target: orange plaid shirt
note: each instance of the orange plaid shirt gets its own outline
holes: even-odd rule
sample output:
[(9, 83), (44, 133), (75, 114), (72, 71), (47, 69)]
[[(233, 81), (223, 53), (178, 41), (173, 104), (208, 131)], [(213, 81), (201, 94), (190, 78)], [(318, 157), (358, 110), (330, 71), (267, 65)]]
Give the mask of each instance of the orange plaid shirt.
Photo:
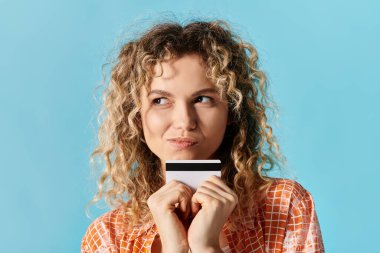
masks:
[[(222, 230), (226, 237), (228, 242), (228, 246), (222, 249), (226, 252), (277, 252), (324, 252), (324, 247), (320, 228), (314, 205), (313, 199), (310, 193), (297, 182), (290, 179), (276, 178), (274, 183), (269, 190), (264, 203), (259, 209), (257, 218), (255, 218), (247, 212), (240, 221), (241, 225), (237, 230), (230, 230), (226, 223)], [(94, 220), (87, 230), (81, 242), (81, 253), (97, 252), (124, 253), (151, 252), (151, 247), (155, 237), (158, 233), (156, 225), (152, 222), (140, 227), (134, 227), (133, 230), (128, 231), (125, 225), (128, 218), (121, 208), (110, 211)]]

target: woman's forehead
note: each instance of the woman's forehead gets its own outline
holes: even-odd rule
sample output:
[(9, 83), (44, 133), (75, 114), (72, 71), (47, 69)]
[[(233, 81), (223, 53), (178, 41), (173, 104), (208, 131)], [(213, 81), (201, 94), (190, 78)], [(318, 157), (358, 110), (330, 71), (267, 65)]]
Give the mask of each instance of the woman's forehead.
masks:
[(197, 54), (187, 54), (180, 57), (173, 58), (154, 64), (154, 75), (150, 77), (150, 81), (142, 87), (146, 96), (153, 90), (162, 90), (175, 93), (176, 90), (180, 92), (185, 89), (187, 93), (193, 93), (202, 89), (208, 88), (212, 88), (217, 91), (219, 91), (218, 87), (207, 77), (207, 67), (202, 58), (202, 57)]

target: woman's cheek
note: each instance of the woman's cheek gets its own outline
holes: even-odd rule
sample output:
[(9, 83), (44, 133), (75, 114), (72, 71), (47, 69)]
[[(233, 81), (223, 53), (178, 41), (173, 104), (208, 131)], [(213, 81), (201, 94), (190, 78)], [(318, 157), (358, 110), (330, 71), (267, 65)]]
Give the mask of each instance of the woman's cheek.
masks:
[(152, 110), (146, 115), (147, 123), (147, 128), (148, 128), (150, 132), (159, 132), (163, 129), (164, 129), (168, 122), (169, 116), (168, 118), (168, 113), (164, 113), (163, 111), (156, 111)]

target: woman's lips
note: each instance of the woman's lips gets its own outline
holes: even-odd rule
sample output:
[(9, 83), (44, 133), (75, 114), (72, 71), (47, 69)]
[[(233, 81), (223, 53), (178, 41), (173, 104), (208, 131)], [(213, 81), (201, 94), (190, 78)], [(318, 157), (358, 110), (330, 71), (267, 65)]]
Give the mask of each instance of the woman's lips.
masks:
[(196, 142), (182, 141), (178, 141), (170, 140), (169, 143), (174, 147), (177, 149), (181, 150), (189, 148), (195, 145), (196, 144), (198, 143)]

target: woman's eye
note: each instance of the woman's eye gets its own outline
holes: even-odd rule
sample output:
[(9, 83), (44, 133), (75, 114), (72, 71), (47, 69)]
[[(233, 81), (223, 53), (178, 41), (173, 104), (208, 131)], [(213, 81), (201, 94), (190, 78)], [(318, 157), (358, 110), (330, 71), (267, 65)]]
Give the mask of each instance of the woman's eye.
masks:
[[(207, 100), (203, 103), (211, 103), (213, 102), (213, 98), (206, 96), (200, 96), (195, 99), (195, 102), (201, 102), (199, 101), (204, 100), (206, 99)], [(166, 98), (162, 97), (158, 98), (156, 98), (152, 100), (152, 104), (157, 105), (164, 105), (167, 103), (161, 101), (163, 100), (167, 100)]]
[(160, 103), (162, 99), (166, 99), (162, 97), (161, 98), (157, 98), (152, 100), (152, 104), (159, 105), (163, 105)]
[(206, 103), (208, 98), (209, 101), (207, 102), (212, 102), (213, 99), (211, 97), (205, 96), (200, 96), (198, 97), (197, 97), (196, 101), (199, 101), (199, 98), (207, 98), (206, 101)]

